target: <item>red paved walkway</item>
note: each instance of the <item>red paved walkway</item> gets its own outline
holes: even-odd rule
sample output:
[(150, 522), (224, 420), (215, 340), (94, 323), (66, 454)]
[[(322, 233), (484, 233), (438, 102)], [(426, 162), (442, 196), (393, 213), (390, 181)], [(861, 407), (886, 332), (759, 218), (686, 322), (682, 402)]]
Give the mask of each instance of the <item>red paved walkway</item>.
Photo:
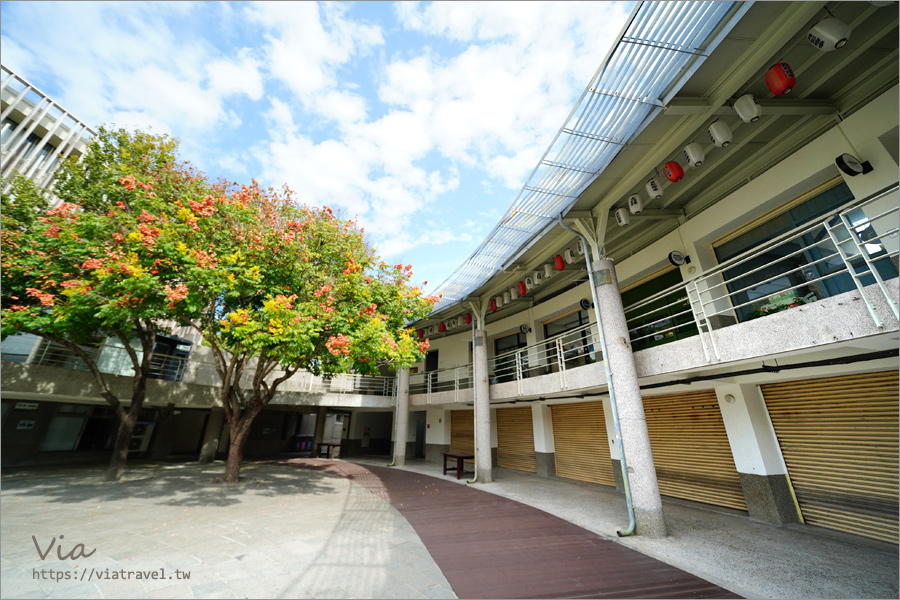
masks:
[(293, 459), (280, 464), (319, 470), (347, 477), (388, 501), (411, 523), (459, 598), (741, 598), (718, 586), (535, 508), (485, 492), (438, 478), (397, 469), (315, 459)]

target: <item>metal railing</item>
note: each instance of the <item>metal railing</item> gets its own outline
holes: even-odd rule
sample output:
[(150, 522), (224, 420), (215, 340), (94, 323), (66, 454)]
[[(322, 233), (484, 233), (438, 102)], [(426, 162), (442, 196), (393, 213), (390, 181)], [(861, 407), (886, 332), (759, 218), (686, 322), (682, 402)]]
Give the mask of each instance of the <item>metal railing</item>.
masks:
[(425, 394), (427, 403), (431, 402), (432, 394), (443, 392), (454, 391), (454, 401), (459, 401), (459, 391), (473, 388), (474, 378), (472, 364), (446, 368), (420, 373), (414, 373), (409, 376), (410, 395)]
[(898, 205), (889, 198), (899, 190), (894, 188), (834, 210), (812, 223), (799, 227), (725, 261), (688, 282), (675, 285), (625, 308), (632, 344), (635, 350), (703, 333), (701, 338), (706, 360), (721, 359), (713, 331), (730, 325), (751, 320), (856, 289), (860, 292), (876, 325), (882, 327), (881, 319), (874, 309), (870, 295), (877, 292), (868, 286), (875, 284), (897, 317), (897, 308), (884, 282), (897, 276), (896, 259), (898, 255)]
[[(297, 391), (318, 394), (355, 394), (391, 397), (395, 390), (395, 377), (369, 376), (354, 374), (340, 374), (329, 377), (320, 377), (307, 372), (299, 372), (292, 377), (283, 389), (287, 391)], [(151, 357), (150, 378), (154, 379), (181, 382), (195, 382), (197, 372), (206, 368), (215, 381), (215, 364), (209, 361), (154, 352)], [(50, 366), (68, 369), (88, 371), (88, 367), (75, 351), (55, 343), (41, 340), (35, 352), (29, 355), (3, 353), (3, 361)], [(101, 373), (131, 377), (133, 373), (131, 361), (125, 349), (119, 346), (100, 344), (81, 347), (94, 361)], [(281, 375), (283, 371), (275, 371), (268, 378), (273, 379)]]
[[(100, 344), (80, 347), (92, 359), (102, 373), (131, 376), (132, 372), (132, 362), (126, 350), (118, 346)], [(75, 351), (55, 343), (42, 340), (35, 354), (25, 361), (25, 363), (88, 371), (88, 367)], [(172, 381), (182, 381), (188, 360), (186, 356), (177, 356), (153, 352), (150, 358), (149, 378)]]
[(875, 283), (897, 318), (898, 310), (885, 284), (885, 280), (897, 277), (898, 205), (889, 199), (899, 190), (895, 187), (865, 200), (832, 211), (816, 222), (785, 233), (758, 247), (729, 259), (685, 284), (697, 328), (707, 336), (701, 336), (707, 360), (721, 359), (714, 330), (834, 296), (855, 289), (859, 291), (876, 326), (882, 328), (883, 324), (869, 296), (876, 291), (867, 287)]
[[(632, 348), (638, 350), (699, 334), (707, 361), (720, 359), (714, 331), (733, 324), (744, 322), (856, 289), (861, 295), (876, 325), (880, 328), (884, 326), (869, 295), (880, 292), (897, 318), (899, 311), (885, 282), (897, 276), (898, 241), (898, 204), (890, 198), (899, 192), (895, 186), (862, 201), (856, 201), (832, 211), (812, 223), (795, 229), (723, 262), (692, 280), (669, 287), (625, 308)], [(567, 371), (601, 359), (595, 324), (586, 326), (489, 358), (488, 363), (491, 384), (516, 381), (521, 395), (525, 378), (559, 372), (561, 390), (568, 388)], [(411, 376), (411, 394), (430, 393), (471, 388), (470, 379), (463, 388), (455, 382), (466, 380), (453, 375), (461, 370), (470, 373), (472, 364)]]
[(545, 339), (533, 344), (494, 356), (487, 361), (491, 384), (518, 381), (518, 392), (522, 394), (522, 381), (526, 378), (554, 373), (559, 373), (561, 389), (568, 389), (567, 370), (595, 362), (603, 358), (599, 350), (599, 335), (595, 324), (587, 324)]

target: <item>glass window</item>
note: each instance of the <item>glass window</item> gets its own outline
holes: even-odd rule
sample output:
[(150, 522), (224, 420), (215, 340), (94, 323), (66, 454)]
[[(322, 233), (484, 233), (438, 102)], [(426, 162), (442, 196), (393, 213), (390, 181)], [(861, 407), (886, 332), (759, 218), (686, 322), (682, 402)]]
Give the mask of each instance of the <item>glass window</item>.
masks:
[[(494, 339), (494, 355), (496, 358), (491, 383), (498, 383), (515, 380), (517, 375), (516, 360), (516, 354), (514, 351), (527, 345), (526, 335), (520, 332), (514, 334)], [(526, 353), (522, 353), (521, 357), (523, 373), (527, 372), (528, 358)]]
[[(845, 266), (833, 243), (826, 239), (829, 233), (823, 228), (787, 242), (777, 244), (751, 259), (725, 271), (733, 305), (747, 304), (734, 309), (740, 322), (802, 304), (829, 297), (855, 289), (854, 281), (846, 272), (840, 273)], [(716, 258), (721, 262), (763, 245), (776, 237), (807, 224), (853, 200), (853, 196), (846, 184), (841, 183), (727, 242), (715, 247)], [(888, 260), (881, 260), (876, 267), (886, 280), (897, 276), (897, 268)], [(864, 224), (854, 229), (854, 234), (862, 243), (871, 238), (871, 225)], [(864, 246), (871, 257), (877, 258), (887, 253), (881, 245), (876, 242)], [(857, 216), (852, 211), (849, 218), (853, 224), (865, 220), (861, 210)], [(863, 259), (859, 257), (853, 266), (858, 272), (866, 269)], [(870, 275), (862, 278), (864, 286), (875, 281)], [(840, 219), (836, 216), (829, 224), (837, 225)]]
[(545, 347), (548, 372), (557, 372), (559, 368), (558, 350), (561, 343), (564, 362), (566, 369), (588, 364), (596, 360), (593, 347), (589, 338), (589, 330), (586, 326), (589, 322), (588, 311), (580, 310), (543, 324), (544, 336), (548, 342)]
[(692, 336), (697, 334), (697, 328), (689, 303), (685, 289), (682, 287), (650, 303), (630, 311), (629, 308), (660, 292), (683, 282), (680, 270), (676, 268), (622, 293), (622, 300), (625, 310), (633, 350), (636, 351)]

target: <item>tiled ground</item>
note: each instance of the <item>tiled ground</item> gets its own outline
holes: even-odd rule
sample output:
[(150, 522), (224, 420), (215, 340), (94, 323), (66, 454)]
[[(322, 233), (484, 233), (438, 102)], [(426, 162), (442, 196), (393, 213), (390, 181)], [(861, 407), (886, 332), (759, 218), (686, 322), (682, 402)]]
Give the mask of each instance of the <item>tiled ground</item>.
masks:
[[(146, 466), (128, 469), (124, 483), (102, 483), (99, 470), (73, 469), (63, 472), (4, 477), (2, 491), (2, 562), (0, 594), (4, 598), (246, 598), (455, 598), (450, 586), (407, 521), (384, 500), (345, 479), (324, 474), (266, 465), (247, 465), (241, 474), (251, 479), (239, 486), (216, 485), (210, 480), (222, 474), (222, 466), (202, 467), (196, 464)], [(33, 535), (44, 551), (55, 536), (64, 556), (80, 543), (97, 552), (86, 558), (59, 560), (56, 545), (42, 561), (32, 539)], [(152, 571), (159, 573), (164, 579), (135, 579)], [(132, 579), (96, 579), (98, 573), (108, 574)], [(55, 582), (47, 576), (67, 578)]]

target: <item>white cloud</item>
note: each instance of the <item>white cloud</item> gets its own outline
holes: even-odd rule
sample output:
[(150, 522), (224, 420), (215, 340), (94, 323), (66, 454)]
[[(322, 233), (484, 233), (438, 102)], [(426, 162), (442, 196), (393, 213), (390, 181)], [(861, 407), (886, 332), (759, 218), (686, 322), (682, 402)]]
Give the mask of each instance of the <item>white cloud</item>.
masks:
[(307, 104), (314, 104), (314, 94), (335, 86), (337, 82), (335, 69), (349, 60), (357, 53), (364, 54), (374, 46), (385, 43), (379, 27), (350, 21), (343, 18), (347, 8), (337, 4), (326, 4), (320, 9), (320, 4), (309, 2), (263, 2), (250, 5), (246, 10), (249, 18), (268, 28), (267, 41), (267, 65), (273, 76), (285, 82), (301, 101)]
[(26, 2), (9, 8), (15, 12), (16, 26), (5, 35), (3, 42), (4, 63), (8, 47), (13, 53), (24, 47), (32, 70), (46, 74), (58, 84), (61, 94), (56, 97), (68, 110), (93, 126), (112, 120), (129, 124), (156, 124), (155, 129), (174, 131), (181, 137), (201, 134), (217, 127), (238, 125), (225, 106), (226, 99), (238, 95), (261, 98), (262, 82), (258, 72), (258, 64), (249, 50), (236, 48), (231, 55), (219, 51), (211, 42), (190, 29), (203, 6), (189, 3), (48, 3), (30, 6)]

